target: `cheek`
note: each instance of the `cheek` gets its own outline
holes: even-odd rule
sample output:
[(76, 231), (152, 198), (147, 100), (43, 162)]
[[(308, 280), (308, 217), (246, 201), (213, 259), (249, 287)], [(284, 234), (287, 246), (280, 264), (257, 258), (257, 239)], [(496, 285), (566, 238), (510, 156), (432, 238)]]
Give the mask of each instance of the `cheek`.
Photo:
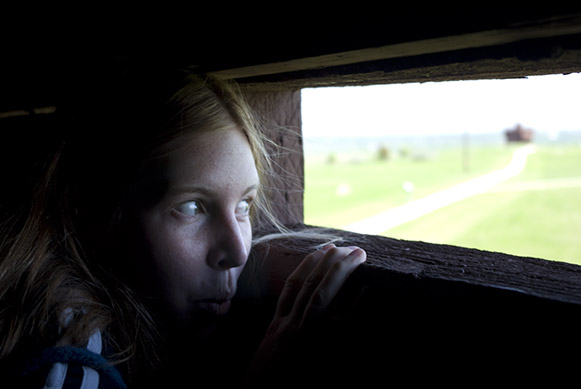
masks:
[(186, 233), (182, 230), (178, 230), (152, 223), (144, 225), (142, 253), (144, 275), (161, 294), (172, 294), (188, 288), (195, 289), (201, 282), (198, 278), (203, 277), (205, 264), (205, 248), (203, 239), (192, 239), (193, 232)]
[(253, 236), (252, 225), (250, 221), (249, 221), (242, 226), (242, 233), (244, 237), (245, 244), (247, 253), (249, 253), (252, 246), (252, 238)]
[(164, 236), (157, 242), (153, 251), (154, 255), (153, 259), (160, 270), (165, 273), (175, 273), (190, 277), (196, 274), (196, 270), (205, 264), (204, 257), (205, 250), (202, 239), (187, 239), (176, 234), (170, 234)]

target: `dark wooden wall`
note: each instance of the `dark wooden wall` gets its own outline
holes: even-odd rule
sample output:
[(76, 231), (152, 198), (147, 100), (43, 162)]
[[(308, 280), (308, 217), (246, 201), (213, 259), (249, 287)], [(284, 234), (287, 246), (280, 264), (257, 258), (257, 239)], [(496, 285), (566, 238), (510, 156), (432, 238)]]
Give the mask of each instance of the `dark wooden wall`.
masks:
[(245, 93), (247, 99), (270, 141), (266, 145), (269, 152), (274, 173), (266, 184), (272, 206), (278, 219), (286, 226), (303, 222), (304, 163), (303, 157), (301, 125), (301, 100), (300, 91), (273, 91), (249, 90)]

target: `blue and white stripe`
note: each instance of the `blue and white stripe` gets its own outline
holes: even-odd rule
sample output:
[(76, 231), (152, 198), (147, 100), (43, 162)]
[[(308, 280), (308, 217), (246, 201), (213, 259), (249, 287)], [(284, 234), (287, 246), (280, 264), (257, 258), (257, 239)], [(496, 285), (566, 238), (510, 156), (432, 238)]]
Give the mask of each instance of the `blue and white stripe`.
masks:
[[(57, 362), (52, 365), (45, 383), (44, 389), (62, 389), (70, 387), (77, 387), (81, 389), (98, 389), (100, 380), (99, 373), (93, 368), (86, 366), (82, 366), (81, 369), (74, 369), (69, 366), (69, 363)], [(102, 353), (102, 339), (100, 330), (96, 330), (90, 337), (86, 347), (87, 350), (98, 355)]]

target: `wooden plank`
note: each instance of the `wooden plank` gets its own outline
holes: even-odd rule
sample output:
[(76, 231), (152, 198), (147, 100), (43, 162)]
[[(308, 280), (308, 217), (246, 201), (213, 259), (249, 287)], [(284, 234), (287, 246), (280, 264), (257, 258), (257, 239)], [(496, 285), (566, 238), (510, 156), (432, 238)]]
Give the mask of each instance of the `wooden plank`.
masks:
[(247, 91), (245, 94), (247, 101), (253, 109), (266, 135), (270, 142), (266, 144), (272, 164), (273, 172), (265, 186), (269, 194), (272, 208), (279, 221), (285, 224), (303, 223), (304, 166), (301, 129), (301, 100), (300, 91)]
[(566, 18), (528, 26), (493, 30), (407, 42), (330, 54), (273, 63), (261, 64), (238, 68), (221, 70), (211, 73), (222, 79), (237, 79), (316, 69), (389, 59), (406, 57), (465, 49), (501, 45), (526, 40), (561, 36), (581, 33), (581, 16), (577, 15)]
[(458, 80), (501, 79), (551, 74), (567, 74), (581, 71), (581, 34), (572, 36), (553, 38), (540, 41), (519, 42), (501, 46), (463, 50), (451, 53), (441, 53), (368, 62), (350, 65), (258, 77), (243, 78), (238, 81), (247, 88), (263, 89), (293, 90), (313, 87), (377, 85), (382, 84), (424, 82), (434, 82)]
[[(341, 245), (358, 245), (367, 251), (368, 261), (354, 272), (318, 324), (297, 341), (295, 350), (286, 355), (284, 366), (293, 372), (294, 387), (307, 378), (309, 383), (341, 387), (371, 387), (386, 380), (402, 379), (427, 384), (456, 382), (465, 384), (464, 377), (477, 377), (478, 382), (535, 382), (541, 377), (570, 379), (577, 376), (578, 362), (572, 355), (581, 345), (578, 329), (581, 324), (581, 267), (569, 264), (444, 245), (439, 245), (349, 233), (344, 231), (325, 230), (343, 239)], [(290, 237), (279, 241), (273, 241), (268, 249), (258, 245), (245, 274), (252, 274), (251, 286), (266, 286), (254, 301), (267, 302), (272, 307), (284, 282), (284, 277), (319, 241)], [(282, 374), (273, 371), (273, 379)], [(249, 284), (240, 284), (242, 291)]]
[[(581, 266), (560, 262), (536, 258), (520, 257), (507, 254), (471, 249), (462, 247), (393, 239), (386, 237), (358, 234), (340, 230), (326, 229), (315, 229), (314, 232), (324, 232), (340, 239), (341, 245), (356, 245), (366, 249), (369, 258), (360, 273), (363, 280), (372, 273), (385, 272), (387, 280), (394, 275), (411, 280), (435, 280), (450, 284), (473, 287), (535, 297), (541, 299), (581, 306)], [(285, 265), (281, 270), (281, 278), (318, 244), (316, 239), (290, 238), (270, 243), (270, 257), (283, 257)]]

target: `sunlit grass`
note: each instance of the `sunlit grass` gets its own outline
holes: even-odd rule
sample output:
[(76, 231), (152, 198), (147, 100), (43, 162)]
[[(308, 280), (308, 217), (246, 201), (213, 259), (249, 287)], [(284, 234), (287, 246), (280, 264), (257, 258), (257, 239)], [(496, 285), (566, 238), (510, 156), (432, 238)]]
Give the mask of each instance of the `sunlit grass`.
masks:
[(509, 253), (517, 255), (545, 258), (581, 264), (581, 187), (555, 188), (528, 190), (519, 190), (519, 183), (526, 183), (532, 180), (538, 183), (556, 178), (581, 178), (581, 147), (541, 147), (536, 154), (531, 155), (525, 169), (520, 175), (500, 186), (494, 192), (480, 195), (449, 206), (411, 222), (387, 231), (385, 235), (400, 238), (450, 244)]
[[(462, 149), (449, 149), (419, 156), (394, 157), (386, 161), (378, 161), (374, 153), (358, 154), (329, 163), (322, 161), (311, 163), (307, 162), (305, 169), (305, 222), (309, 224), (338, 228), (395, 206), (400, 205), (411, 199), (424, 196), (459, 182), (501, 167), (509, 162), (513, 148), (504, 146), (495, 147), (473, 148), (470, 152), (470, 162), (467, 171), (464, 167)], [(405, 182), (413, 183), (413, 193), (407, 193), (402, 186)]]
[[(581, 264), (581, 188), (577, 186), (549, 189), (519, 190), (519, 183), (536, 182), (558, 178), (581, 178), (581, 146), (537, 146), (538, 151), (530, 156), (525, 170), (518, 176), (502, 184), (493, 192), (472, 197), (385, 232), (385, 235), (399, 238), (457, 245), (520, 255), (552, 259)], [(388, 161), (367, 160), (357, 162), (339, 161), (334, 164), (314, 163), (306, 165), (305, 221), (310, 224), (341, 228), (346, 225), (404, 203), (413, 197), (418, 198), (472, 177), (501, 167), (507, 164), (514, 149), (509, 146), (475, 148), (471, 150), (470, 171), (463, 170), (461, 149), (452, 149), (439, 152), (428, 159), (419, 161), (411, 158), (396, 159)], [(413, 195), (406, 193), (401, 186), (406, 181), (413, 182), (415, 189)]]
[(450, 244), (518, 255), (558, 260), (581, 264), (581, 250), (579, 238), (581, 234), (581, 188), (567, 189), (523, 191), (483, 194), (449, 206), (411, 222), (387, 231), (385, 235), (398, 238)]

